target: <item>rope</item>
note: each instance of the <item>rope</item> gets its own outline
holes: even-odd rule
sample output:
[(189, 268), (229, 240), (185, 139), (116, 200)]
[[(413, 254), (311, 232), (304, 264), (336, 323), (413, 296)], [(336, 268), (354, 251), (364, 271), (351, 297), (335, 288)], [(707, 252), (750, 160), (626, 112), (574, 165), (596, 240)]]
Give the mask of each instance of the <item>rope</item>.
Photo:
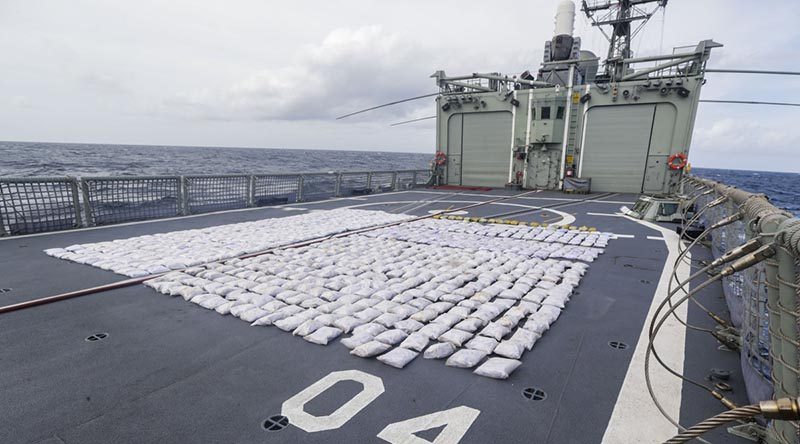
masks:
[(703, 421), (670, 439), (665, 442), (665, 444), (679, 444), (688, 442), (710, 431), (723, 425), (736, 420), (745, 419), (755, 416), (761, 413), (759, 405), (755, 404), (737, 408), (729, 411), (724, 412)]

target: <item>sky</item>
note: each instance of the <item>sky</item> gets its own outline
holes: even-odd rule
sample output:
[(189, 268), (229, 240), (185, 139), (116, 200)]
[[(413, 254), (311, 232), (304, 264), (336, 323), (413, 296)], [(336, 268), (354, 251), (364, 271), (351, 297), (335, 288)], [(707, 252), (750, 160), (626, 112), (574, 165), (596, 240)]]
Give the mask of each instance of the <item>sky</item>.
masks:
[[(376, 104), (437, 91), (431, 73), (441, 69), (452, 75), (493, 70), (509, 74), (538, 69), (545, 40), (552, 38), (556, 0), (531, 0), (502, 2), (431, 0), (352, 0), (348, 1), (206, 0), (136, 0), (1, 0), (0, 5), (0, 140), (31, 141), (434, 152), (435, 127), (432, 120), (392, 127), (388, 124), (434, 114), (432, 98), (340, 120), (335, 116)], [(633, 45), (635, 55), (650, 55), (711, 38), (726, 46), (713, 51), (709, 67), (800, 71), (800, 29), (796, 25), (800, 4), (795, 0), (670, 0), (665, 12), (656, 14)], [(701, 104), (689, 159), (694, 166), (800, 172), (800, 108)], [(751, 76), (708, 73), (702, 98), (800, 102), (800, 77)], [(579, 12), (575, 26), (585, 48), (605, 55), (606, 40)]]

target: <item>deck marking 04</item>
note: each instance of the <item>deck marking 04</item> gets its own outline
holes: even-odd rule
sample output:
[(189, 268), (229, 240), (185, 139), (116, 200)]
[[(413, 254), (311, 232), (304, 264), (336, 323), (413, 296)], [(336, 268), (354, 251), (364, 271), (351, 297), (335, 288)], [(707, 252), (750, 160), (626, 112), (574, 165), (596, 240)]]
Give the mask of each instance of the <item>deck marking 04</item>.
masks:
[(665, 239), (663, 237), (653, 236), (647, 236), (647, 239), (650, 240), (664, 241)]
[[(629, 220), (660, 232), (663, 236), (668, 250), (667, 258), (632, 358), (602, 441), (603, 444), (648, 443), (664, 442), (676, 433), (675, 427), (662, 416), (649, 396), (644, 376), (644, 359), (648, 344), (648, 330), (649, 322), (658, 306), (668, 294), (668, 283), (671, 276), (672, 266), (679, 254), (678, 245), (681, 239), (675, 232), (651, 223), (625, 216)], [(655, 344), (665, 362), (673, 368), (680, 370), (684, 365), (686, 328), (671, 316), (664, 324)], [(650, 365), (653, 387), (667, 413), (674, 418), (680, 418), (682, 381), (670, 374), (656, 363)], [(689, 276), (689, 266), (682, 262), (676, 270), (679, 279), (684, 280)], [(685, 319), (687, 312), (686, 303), (676, 309), (678, 316)]]
[[(385, 391), (381, 378), (358, 370), (332, 372), (284, 402), (282, 406), (281, 414), (289, 418), (291, 424), (307, 432), (316, 432), (337, 429), (343, 425)], [(332, 413), (325, 416), (316, 416), (308, 413), (303, 409), (306, 404), (340, 381), (354, 381), (363, 385), (363, 390), (349, 400)]]
[(434, 444), (457, 444), (463, 437), (480, 413), (477, 409), (465, 406), (460, 406), (450, 409), (433, 413), (388, 425), (376, 436), (392, 444), (430, 444), (430, 441), (417, 437), (414, 433), (441, 426), (445, 426), (433, 441)]

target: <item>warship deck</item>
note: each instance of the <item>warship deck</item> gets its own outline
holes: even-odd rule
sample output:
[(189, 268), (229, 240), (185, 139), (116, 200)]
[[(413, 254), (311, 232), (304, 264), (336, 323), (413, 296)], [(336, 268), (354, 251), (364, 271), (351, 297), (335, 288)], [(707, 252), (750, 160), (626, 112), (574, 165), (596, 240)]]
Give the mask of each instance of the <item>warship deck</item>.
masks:
[[(155, 233), (295, 215), (314, 210), (348, 207), (423, 215), (506, 196), (505, 200), (468, 209), (470, 216), (490, 216), (506, 212), (530, 210), (507, 218), (557, 224), (565, 215), (576, 218), (570, 225), (592, 227), (618, 235), (588, 270), (561, 317), (522, 359), (524, 364), (506, 380), (493, 380), (431, 360), (417, 359), (401, 370), (349, 355), (338, 341), (322, 348), (274, 328), (254, 328), (230, 316), (219, 316), (179, 298), (168, 298), (141, 284), (0, 315), (0, 443), (200, 442), (268, 442), (351, 443), (386, 442), (376, 436), (388, 425), (465, 405), (480, 412), (462, 438), (439, 426), (410, 436), (405, 442), (522, 443), (662, 442), (674, 428), (655, 412), (643, 385), (644, 330), (655, 296), (664, 290), (671, 264), (666, 260), (671, 251), (668, 234), (675, 226), (646, 224), (616, 214), (622, 205), (631, 205), (637, 196), (624, 194), (575, 196), (546, 191), (513, 198), (514, 192), (499, 190), (487, 192), (426, 189), (251, 209), (46, 234), (0, 239), (0, 288), (0, 306), (122, 280), (118, 274), (46, 256), (43, 249)], [(265, 419), (281, 413), (283, 403), (330, 373), (354, 369), (380, 378), (385, 391), (338, 428), (310, 433), (290, 424), (276, 432), (264, 429)], [(703, 380), (712, 367), (731, 371), (732, 401), (747, 403), (738, 354), (720, 350), (712, 337), (675, 328), (665, 331), (669, 344), (663, 353), (682, 363), (685, 375)], [(681, 424), (690, 425), (724, 410), (711, 396), (660, 372), (653, 377), (661, 400), (679, 410)], [(347, 381), (335, 385), (305, 405), (306, 412), (319, 416), (331, 414), (361, 390), (361, 384)], [(699, 297), (711, 310), (726, 313), (721, 288), (712, 286)], [(687, 308), (690, 324), (712, 326), (707, 316), (691, 305)], [(705, 436), (712, 442), (739, 442), (721, 428)], [(545, 393), (542, 399), (528, 399), (522, 392), (533, 387)], [(692, 252), (696, 260), (708, 257), (709, 251), (699, 248)], [(109, 335), (100, 341), (85, 341), (88, 336), (101, 332)], [(611, 348), (611, 341), (626, 343), (628, 348)]]

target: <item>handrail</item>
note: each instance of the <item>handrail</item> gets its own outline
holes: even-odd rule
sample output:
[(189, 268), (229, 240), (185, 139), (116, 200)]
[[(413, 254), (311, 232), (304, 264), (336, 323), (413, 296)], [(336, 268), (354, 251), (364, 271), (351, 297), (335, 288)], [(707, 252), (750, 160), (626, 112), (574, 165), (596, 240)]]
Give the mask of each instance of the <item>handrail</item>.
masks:
[[(279, 173), (184, 175), (136, 175), (68, 177), (0, 177), (0, 236), (16, 235), (194, 214), (205, 212), (263, 206), (359, 194), (400, 190), (427, 184), (430, 176), (430, 170), (414, 169), (396, 170), (358, 170)], [(352, 176), (363, 176), (364, 181), (354, 181)]]
[[(687, 180), (687, 185), (698, 199), (696, 205), (707, 205), (710, 201), (725, 202), (705, 211), (705, 227), (738, 213), (742, 216), (741, 221), (711, 230), (712, 251), (716, 257), (725, 251), (754, 239), (759, 239), (762, 244), (772, 243), (776, 250), (775, 256), (746, 270), (723, 279), (723, 290), (732, 320), (739, 319), (742, 371), (750, 400), (761, 401), (769, 398), (796, 397), (800, 396), (800, 312), (797, 307), (800, 302), (800, 220), (788, 211), (775, 207), (765, 195), (752, 193), (711, 180), (690, 176)], [(773, 421), (765, 431), (769, 442), (799, 443), (800, 425), (795, 421)], [(714, 193), (703, 195), (709, 189)]]

